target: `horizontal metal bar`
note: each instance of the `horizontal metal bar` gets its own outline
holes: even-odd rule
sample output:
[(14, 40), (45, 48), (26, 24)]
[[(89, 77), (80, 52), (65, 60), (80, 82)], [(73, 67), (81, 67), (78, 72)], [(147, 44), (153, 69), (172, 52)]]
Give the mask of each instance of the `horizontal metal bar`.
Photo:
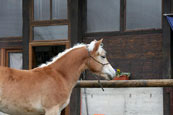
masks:
[[(110, 80), (112, 81), (102, 80), (100, 81), (103, 87), (106, 88), (123, 88), (127, 87), (125, 88), (132, 87), (173, 87), (173, 79), (153, 79), (151, 80)], [(76, 87), (81, 88), (100, 88), (100, 85), (97, 80), (79, 80), (76, 85)]]
[(164, 14), (162, 15), (164, 16), (173, 16), (173, 13), (166, 13)]

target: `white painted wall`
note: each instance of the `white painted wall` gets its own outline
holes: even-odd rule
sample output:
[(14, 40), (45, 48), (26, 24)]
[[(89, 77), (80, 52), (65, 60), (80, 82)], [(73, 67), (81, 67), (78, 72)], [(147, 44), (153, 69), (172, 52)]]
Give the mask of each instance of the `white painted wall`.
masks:
[(88, 109), (89, 115), (99, 114), (110, 115), (163, 115), (163, 88), (117, 88), (111, 89), (105, 88), (105, 89), (104, 93), (99, 87), (99, 89), (95, 88), (97, 89), (86, 89), (86, 98), (85, 96), (84, 89), (81, 89), (81, 95), (82, 99), (81, 110), (81, 115), (87, 115), (86, 109), (86, 105), (85, 101), (87, 98), (88, 105)]
[(0, 112), (0, 115), (9, 115), (7, 114)]

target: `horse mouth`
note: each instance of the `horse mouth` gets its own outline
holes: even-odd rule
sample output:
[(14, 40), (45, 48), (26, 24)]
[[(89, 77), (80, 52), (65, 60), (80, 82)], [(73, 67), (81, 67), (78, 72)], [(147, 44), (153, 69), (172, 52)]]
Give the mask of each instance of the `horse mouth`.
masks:
[(112, 79), (111, 75), (107, 74), (109, 75), (107, 75), (109, 79), (107, 80), (112, 80), (113, 78)]
[(101, 74), (100, 76), (106, 80), (112, 80), (113, 79), (112, 76), (106, 73), (107, 74)]

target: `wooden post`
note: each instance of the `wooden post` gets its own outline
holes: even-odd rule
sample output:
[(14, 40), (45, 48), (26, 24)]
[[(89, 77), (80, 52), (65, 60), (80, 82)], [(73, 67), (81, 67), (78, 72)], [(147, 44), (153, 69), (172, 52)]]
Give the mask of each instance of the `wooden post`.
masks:
[(24, 0), (22, 1), (23, 5), (22, 4), (23, 9), (22, 7), (23, 13), (23, 67), (24, 69), (28, 69), (29, 68), (28, 64), (29, 66), (29, 35), (30, 31), (29, 33), (30, 29), (29, 31), (30, 23), (30, 10), (31, 0)]

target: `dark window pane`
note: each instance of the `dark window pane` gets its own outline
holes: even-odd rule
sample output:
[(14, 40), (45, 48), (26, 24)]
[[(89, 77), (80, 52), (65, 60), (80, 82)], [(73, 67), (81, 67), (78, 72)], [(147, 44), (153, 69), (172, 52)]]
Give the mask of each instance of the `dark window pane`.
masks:
[(1, 0), (0, 3), (0, 37), (9, 37), (13, 36), (14, 37), (18, 36), (22, 36), (22, 0)]
[(34, 40), (67, 40), (68, 38), (68, 25), (61, 25), (57, 26), (48, 26), (38, 27), (34, 27)]
[(23, 67), (23, 57), (22, 53), (9, 53), (9, 67), (17, 69), (22, 69)]
[(118, 31), (120, 27), (120, 0), (87, 0), (87, 32), (95, 32), (112, 31)]
[(34, 0), (34, 20), (49, 20), (50, 18), (50, 0)]
[(162, 4), (162, 0), (127, 0), (127, 11), (126, 22), (126, 26), (127, 30), (134, 29), (140, 29), (157, 28), (161, 28), (161, 24)]
[(53, 19), (67, 19), (67, 0), (52, 0), (52, 13)]

